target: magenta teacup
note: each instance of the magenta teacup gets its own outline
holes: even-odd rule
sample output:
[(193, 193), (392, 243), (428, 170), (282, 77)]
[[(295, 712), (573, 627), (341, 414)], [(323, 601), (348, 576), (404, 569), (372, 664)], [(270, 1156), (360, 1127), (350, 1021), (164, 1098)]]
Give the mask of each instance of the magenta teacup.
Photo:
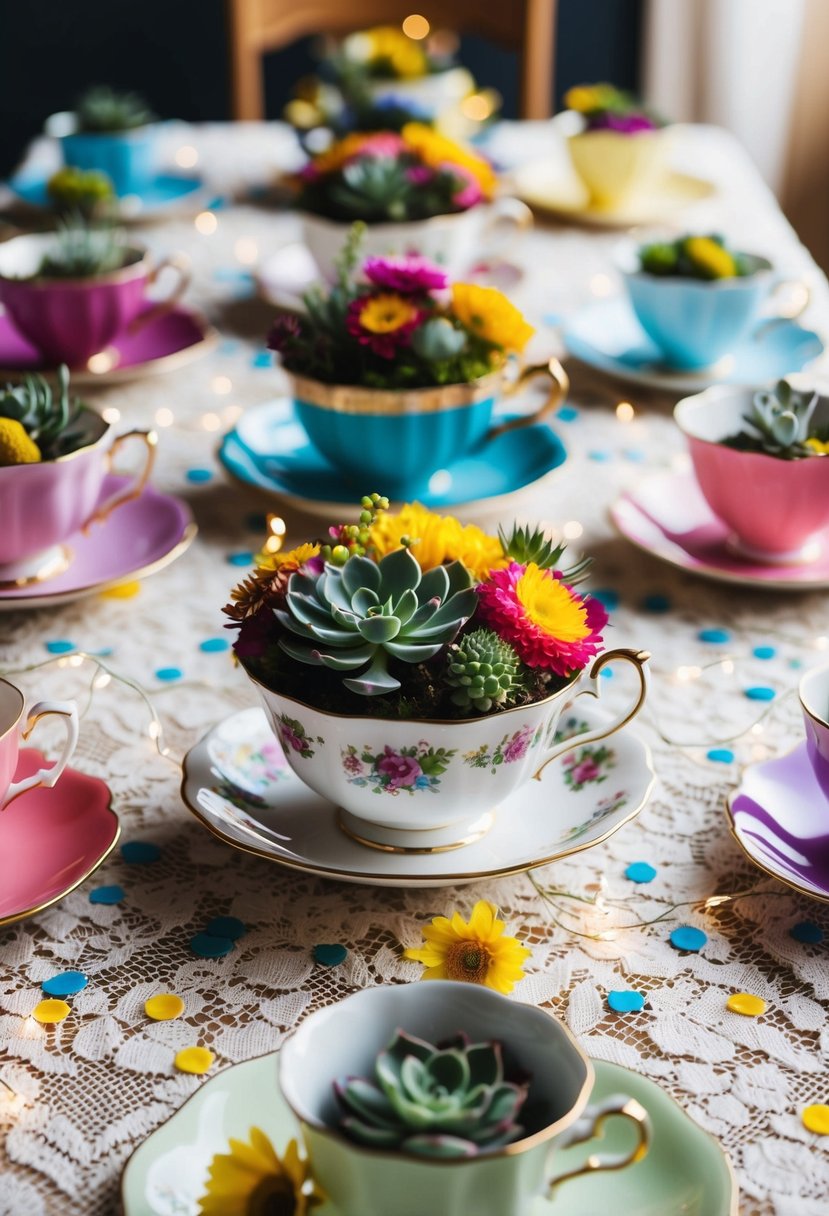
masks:
[(807, 753), (819, 783), (825, 795), (829, 799), (829, 663), (805, 673), (800, 682), (799, 694), (806, 732)]
[[(108, 347), (119, 334), (133, 332), (169, 311), (182, 295), (189, 282), (189, 275), (180, 259), (173, 256), (154, 262), (146, 249), (138, 245), (125, 247), (123, 264), (116, 270), (83, 278), (70, 279), (41, 275), (40, 266), (55, 239), (47, 234), (20, 236), (0, 245), (0, 300), (14, 326), (25, 339), (39, 351), (48, 366), (66, 363), (71, 367), (84, 366), (92, 356)], [(147, 290), (165, 267), (173, 268), (178, 278), (172, 291), (164, 300), (152, 302), (147, 299)]]
[[(15, 686), (4, 679), (0, 679), (0, 811), (6, 808), (13, 799), (37, 786), (51, 787), (55, 785), (73, 754), (78, 739), (78, 714), (75, 702), (53, 701), (39, 701), (27, 710), (23, 694)], [(62, 752), (55, 763), (20, 781), (13, 780), (18, 760), (20, 740), (26, 741), (40, 719), (48, 715), (55, 715), (62, 718), (66, 729), (66, 738)]]

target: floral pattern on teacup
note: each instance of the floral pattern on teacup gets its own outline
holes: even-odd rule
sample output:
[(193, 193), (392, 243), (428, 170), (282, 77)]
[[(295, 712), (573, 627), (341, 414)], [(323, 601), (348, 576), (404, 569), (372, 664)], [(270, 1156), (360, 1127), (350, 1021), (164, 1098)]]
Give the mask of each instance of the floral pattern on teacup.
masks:
[(571, 715), (565, 719), (560, 720), (554, 733), (551, 742), (553, 744), (565, 741), (577, 735), (586, 733), (590, 729), (589, 724), (586, 720), (577, 718), (576, 716)]
[(590, 817), (581, 823), (570, 828), (559, 840), (563, 841), (572, 841), (582, 836), (592, 827), (624, 808), (628, 802), (628, 795), (623, 791), (618, 791), (613, 795), (604, 798), (597, 803)]
[(395, 749), (386, 745), (382, 752), (374, 753), (367, 745), (360, 749), (351, 744), (341, 750), (342, 764), (350, 784), (368, 787), (375, 793), (386, 793), (397, 795), (403, 792), (411, 794), (421, 791), (437, 792), (441, 777), (456, 753), (454, 749), (434, 748), (425, 741), (420, 741), (417, 745)]
[(220, 736), (210, 739), (209, 750), (211, 763), (221, 776), (223, 783), (228, 783), (253, 799), (259, 798), (270, 786), (288, 777), (289, 773), (283, 750), (275, 739), (270, 738), (259, 746), (254, 746), (249, 743), (224, 739)]
[(312, 744), (324, 745), (324, 740), (321, 736), (313, 737), (308, 735), (304, 727), (299, 721), (283, 713), (277, 718), (277, 729), (279, 738), (286, 753), (293, 751), (305, 759), (311, 759), (315, 754), (315, 748)]
[(463, 761), (472, 768), (489, 769), (494, 775), (499, 765), (516, 762), (524, 757), (528, 751), (538, 746), (543, 733), (543, 727), (538, 727), (534, 732), (531, 726), (525, 725), (510, 735), (505, 735), (495, 748), (489, 748), (485, 743), (477, 749), (463, 754)]
[(615, 767), (616, 753), (610, 748), (602, 745), (598, 747), (587, 746), (566, 755), (562, 760), (563, 777), (566, 785), (574, 792), (578, 792), (587, 786), (601, 783), (607, 779), (609, 770)]

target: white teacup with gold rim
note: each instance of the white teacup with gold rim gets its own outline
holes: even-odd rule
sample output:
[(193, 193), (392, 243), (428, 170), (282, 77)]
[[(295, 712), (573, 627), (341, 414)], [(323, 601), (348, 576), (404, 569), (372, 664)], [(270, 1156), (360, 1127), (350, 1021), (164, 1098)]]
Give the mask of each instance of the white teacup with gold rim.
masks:
[[(75, 750), (78, 736), (78, 715), (76, 703), (66, 701), (39, 701), (27, 709), (25, 698), (17, 687), (4, 679), (0, 679), (0, 812), (8, 807), (11, 802), (25, 792), (38, 786), (53, 787), (57, 782)], [(64, 724), (66, 737), (63, 749), (54, 765), (41, 768), (38, 772), (22, 780), (14, 781), (21, 740), (27, 741), (39, 721), (50, 715), (58, 716)]]

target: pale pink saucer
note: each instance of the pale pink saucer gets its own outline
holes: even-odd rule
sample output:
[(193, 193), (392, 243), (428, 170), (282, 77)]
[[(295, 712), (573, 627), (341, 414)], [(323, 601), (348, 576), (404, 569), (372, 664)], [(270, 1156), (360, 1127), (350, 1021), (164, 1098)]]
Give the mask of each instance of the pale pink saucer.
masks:
[[(0, 927), (33, 916), (66, 896), (98, 868), (112, 850), (120, 834), (119, 821), (111, 806), (111, 792), (106, 783), (67, 766), (55, 788), (34, 788), (11, 802), (0, 817)], [(15, 777), (19, 779), (30, 775), (45, 764), (46, 758), (37, 749), (24, 749), (20, 753)]]
[[(199, 313), (184, 307), (177, 307), (129, 335), (119, 336), (107, 350), (91, 357), (86, 367), (75, 368), (72, 373), (72, 385), (108, 384), (174, 369), (206, 353), (217, 342), (217, 332)], [(40, 355), (17, 331), (6, 314), (0, 310), (0, 378), (12, 378), (26, 372), (55, 370), (44, 366)]]
[(736, 555), (728, 546), (729, 528), (712, 513), (702, 494), (692, 470), (660, 472), (624, 493), (611, 508), (610, 517), (618, 532), (640, 549), (687, 572), (722, 582), (771, 590), (811, 590), (829, 587), (829, 529), (825, 535), (819, 556), (814, 562), (798, 564), (762, 564)]
[[(140, 579), (161, 569), (185, 551), (196, 535), (197, 528), (187, 503), (148, 484), (137, 498), (118, 507), (103, 521), (90, 526), (88, 532), (79, 531), (68, 538), (64, 545), (70, 559), (67, 569), (39, 583), (17, 588), (0, 588), (0, 611), (52, 606), (73, 601), (106, 589), (120, 582)], [(109, 474), (105, 479), (102, 488), (102, 499), (114, 492), (126, 479)]]

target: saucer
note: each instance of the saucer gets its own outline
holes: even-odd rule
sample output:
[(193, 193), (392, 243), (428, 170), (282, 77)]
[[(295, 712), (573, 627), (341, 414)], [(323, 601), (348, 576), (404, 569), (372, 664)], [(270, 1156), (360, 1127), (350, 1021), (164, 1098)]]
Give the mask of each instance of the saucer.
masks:
[(608, 229), (618, 229), (641, 225), (659, 224), (674, 218), (684, 209), (715, 194), (715, 185), (710, 181), (670, 170), (645, 193), (631, 197), (614, 208), (600, 207), (591, 203), (587, 190), (570, 166), (537, 160), (528, 163), (513, 171), (511, 178), (512, 188), (520, 199), (528, 205), (538, 218)]
[[(183, 307), (177, 307), (132, 334), (118, 337), (112, 345), (89, 359), (85, 368), (77, 368), (72, 371), (72, 384), (78, 386), (105, 385), (171, 370), (203, 355), (215, 345), (218, 335), (211, 325), (198, 313)], [(26, 341), (13, 326), (8, 316), (0, 310), (0, 377), (18, 377), (23, 373), (55, 370), (43, 363), (39, 352)]]
[[(119, 821), (111, 806), (111, 792), (106, 783), (67, 766), (55, 788), (38, 787), (18, 796), (2, 813), (0, 824), (0, 855), (2, 859), (2, 881), (0, 885), (0, 927), (31, 917), (68, 895), (98, 868), (112, 850), (120, 834)], [(37, 749), (26, 748), (20, 751), (15, 778), (28, 777), (49, 762)]]
[[(86, 533), (79, 531), (67, 539), (65, 547), (70, 557), (69, 565), (58, 574), (39, 583), (15, 589), (0, 588), (0, 612), (60, 605), (100, 592), (121, 582), (141, 579), (165, 567), (186, 550), (196, 535), (197, 528), (189, 508), (184, 501), (159, 491), (149, 484), (138, 497), (119, 506), (104, 521), (92, 525)], [(105, 478), (101, 493), (102, 501), (127, 482), (126, 478), (110, 475)]]
[[(247, 410), (235, 428), (223, 438), (218, 457), (231, 476), (247, 485), (258, 487), (298, 510), (330, 522), (333, 516), (348, 517), (363, 490), (350, 482), (318, 452), (295, 417), (291, 400), (285, 397)], [(427, 491), (417, 498), (431, 510), (482, 507), (488, 511), (514, 509), (513, 496), (548, 479), (564, 464), (567, 454), (561, 441), (546, 423), (538, 423), (497, 435), (473, 452), (432, 475)]]
[[(545, 766), (540, 781), (532, 780), (497, 808), (494, 826), (481, 840), (450, 853), (403, 855), (383, 852), (357, 844), (338, 827), (335, 805), (305, 786), (289, 767), (260, 707), (235, 713), (215, 726), (184, 758), (181, 793), (186, 805), (211, 832), (232, 846), (295, 869), (338, 880), (368, 885), (435, 887), (464, 884), (526, 871), (600, 843), (637, 815), (650, 795), (655, 778), (648, 748), (631, 730), (622, 730), (600, 746), (608, 752), (597, 777), (575, 786), (563, 756)], [(561, 723), (563, 730), (609, 722), (609, 716), (596, 707), (581, 707)], [(593, 753), (594, 744), (575, 750)]]
[[(619, 1065), (593, 1059), (595, 1079), (589, 1102), (597, 1104), (621, 1092), (637, 1100), (651, 1116), (653, 1136), (648, 1156), (636, 1165), (617, 1171), (590, 1174), (568, 1182), (555, 1191), (554, 1198), (540, 1197), (531, 1204), (529, 1216), (605, 1216), (609, 1209), (637, 1216), (676, 1216), (698, 1212), (699, 1216), (738, 1216), (738, 1188), (727, 1156), (714, 1138), (700, 1128), (658, 1084)], [(229, 1138), (247, 1140), (252, 1125), (261, 1128), (281, 1156), (291, 1138), (300, 1138), (299, 1128), (278, 1086), (278, 1051), (229, 1067), (208, 1080), (131, 1154), (122, 1173), (120, 1195), (124, 1216), (195, 1216), (212, 1156), (227, 1151)], [(559, 1175), (582, 1166), (596, 1147), (593, 1142), (555, 1151), (554, 1170)], [(627, 1153), (631, 1145), (620, 1120), (610, 1119), (605, 1126), (600, 1152)], [(337, 1210), (328, 1200), (315, 1210), (316, 1216), (337, 1216)]]
[(815, 562), (800, 564), (760, 564), (738, 556), (727, 544), (731, 530), (712, 513), (700, 490), (692, 470), (660, 472), (625, 492), (611, 508), (610, 517), (620, 534), (647, 553), (687, 572), (726, 583), (778, 591), (784, 590), (803, 591), (829, 587), (829, 528), (826, 533), (820, 555)]
[(726, 799), (732, 834), (749, 859), (766, 872), (794, 889), (820, 901), (829, 903), (829, 821), (826, 796), (818, 782), (808, 757), (806, 743), (802, 742), (786, 755), (747, 766), (742, 773), (739, 785)]
[(755, 387), (759, 384), (775, 382), (788, 374), (800, 371), (825, 351), (824, 343), (818, 335), (787, 318), (761, 319), (752, 335), (745, 339), (737, 351), (704, 370), (690, 372), (673, 369), (666, 365), (659, 349), (641, 328), (626, 297), (621, 296), (588, 305), (564, 321), (562, 336), (570, 355), (598, 371), (622, 380), (683, 395), (695, 393), (714, 383)]
[[(162, 173), (156, 175), (140, 193), (122, 196), (115, 200), (117, 219), (122, 220), (163, 218), (182, 210), (197, 210), (203, 199), (206, 185), (201, 177)], [(38, 209), (53, 211), (53, 203), (48, 193), (47, 184), (51, 174), (36, 170), (12, 176), (6, 183), (10, 190), (23, 202)]]

